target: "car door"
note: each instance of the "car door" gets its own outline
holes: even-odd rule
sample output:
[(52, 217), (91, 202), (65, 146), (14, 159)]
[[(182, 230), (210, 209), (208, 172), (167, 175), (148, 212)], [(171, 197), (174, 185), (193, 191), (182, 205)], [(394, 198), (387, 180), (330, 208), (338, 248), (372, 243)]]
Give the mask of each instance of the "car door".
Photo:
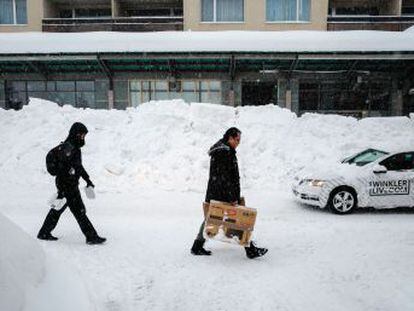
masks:
[(414, 206), (414, 157), (414, 152), (408, 152), (395, 154), (378, 163), (387, 169), (387, 172), (377, 173), (372, 172), (369, 181), (368, 189), (368, 194), (370, 198), (370, 205), (374, 207), (391, 208), (405, 206)]

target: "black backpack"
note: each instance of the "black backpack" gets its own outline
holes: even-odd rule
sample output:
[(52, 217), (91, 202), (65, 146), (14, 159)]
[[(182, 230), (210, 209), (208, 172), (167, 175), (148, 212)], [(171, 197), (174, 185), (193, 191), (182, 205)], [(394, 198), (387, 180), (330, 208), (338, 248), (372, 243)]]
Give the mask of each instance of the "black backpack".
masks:
[(47, 170), (52, 176), (56, 176), (63, 166), (64, 152), (64, 146), (62, 142), (61, 144), (60, 144), (49, 151), (46, 156), (46, 166)]

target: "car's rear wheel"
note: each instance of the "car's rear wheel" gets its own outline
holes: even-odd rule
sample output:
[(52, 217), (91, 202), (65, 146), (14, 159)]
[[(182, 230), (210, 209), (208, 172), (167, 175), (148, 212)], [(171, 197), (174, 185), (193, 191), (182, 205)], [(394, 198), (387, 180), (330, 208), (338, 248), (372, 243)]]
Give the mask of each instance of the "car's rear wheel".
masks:
[(356, 208), (357, 204), (357, 200), (355, 192), (351, 189), (346, 187), (342, 187), (335, 190), (331, 193), (329, 201), (329, 207), (332, 212), (338, 214), (348, 214), (352, 212)]

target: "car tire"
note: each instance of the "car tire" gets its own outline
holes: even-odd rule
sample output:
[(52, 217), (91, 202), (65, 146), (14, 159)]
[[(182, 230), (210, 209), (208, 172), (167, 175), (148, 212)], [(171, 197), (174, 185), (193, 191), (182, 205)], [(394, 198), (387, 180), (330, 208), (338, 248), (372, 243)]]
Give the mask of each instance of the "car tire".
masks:
[(352, 188), (346, 187), (341, 187), (334, 190), (331, 194), (329, 198), (328, 204), (329, 208), (333, 213), (343, 215), (352, 213), (357, 206), (357, 197), (355, 192)]

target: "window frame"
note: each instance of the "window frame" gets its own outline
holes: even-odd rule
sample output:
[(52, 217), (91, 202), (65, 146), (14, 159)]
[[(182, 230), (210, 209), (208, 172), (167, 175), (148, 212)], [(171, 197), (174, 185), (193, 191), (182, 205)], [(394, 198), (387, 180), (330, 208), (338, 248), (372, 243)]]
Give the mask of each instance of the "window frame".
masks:
[(204, 21), (203, 18), (203, 8), (202, 1), (204, 0), (200, 0), (200, 23), (203, 24), (241, 24), (245, 23), (245, 0), (241, 0), (242, 2), (242, 20), (240, 21), (218, 21), (217, 18), (217, 1), (219, 0), (210, 0), (213, 1), (213, 20), (211, 21)]
[(18, 23), (17, 20), (17, 5), (16, 0), (12, 0), (12, 5), (13, 19), (13, 23), (10, 24), (0, 23), (0, 27), (5, 26), (27, 26), (28, 24), (28, 13), (27, 6), (28, 2), (29, 1), (25, 0), (26, 4), (26, 23)]
[[(347, 158), (346, 159), (342, 161), (342, 163), (351, 165), (362, 166), (368, 165), (368, 164), (376, 162), (380, 159), (388, 155), (389, 157), (389, 153), (380, 150), (374, 149), (369, 148), (357, 154)], [(382, 154), (373, 160), (367, 161), (361, 161), (360, 157), (365, 156), (366, 158), (367, 154), (369, 154), (377, 154), (375, 153)], [(355, 161), (358, 159), (360, 161)]]
[[(155, 101), (162, 100), (172, 100), (177, 98), (170, 97), (171, 95), (180, 94), (179, 98), (184, 100), (185, 102), (190, 103), (185, 97), (191, 95), (195, 97), (190, 102), (203, 102), (202, 100), (205, 96), (210, 99), (213, 95), (221, 100), (212, 102), (214, 104), (221, 103), (222, 93), (222, 81), (214, 79), (201, 80), (199, 79), (180, 79), (175, 82), (182, 84), (179, 91), (171, 91), (169, 86), (167, 90), (157, 92), (156, 87), (157, 82), (165, 82), (169, 84), (170, 81), (163, 79), (130, 79), (128, 83), (129, 87), (129, 103), (128, 107), (138, 107), (143, 103), (155, 100)], [(157, 99), (157, 94), (160, 93), (167, 94), (168, 99)], [(133, 100), (134, 95), (139, 99), (139, 103), (135, 104)], [(136, 83), (140, 86), (139, 89), (131, 87)], [(187, 83), (193, 84), (193, 86), (190, 90)], [(147, 99), (144, 93), (149, 94)], [(148, 83), (148, 88), (143, 86)]]
[(294, 20), (270, 20), (268, 19), (267, 4), (269, 0), (265, 0), (265, 8), (264, 6), (265, 14), (265, 23), (268, 24), (311, 24), (312, 22), (312, 0), (309, 0), (309, 20), (303, 20), (299, 19), (300, 17), (300, 1), (302, 0), (295, 0), (296, 2), (296, 19)]
[(386, 167), (387, 171), (396, 172), (413, 171), (414, 171), (414, 164), (412, 164), (412, 168), (410, 169), (392, 169), (387, 167), (384, 162), (387, 162), (396, 157), (400, 155), (402, 155), (411, 154), (414, 159), (414, 152), (399, 152), (401, 153), (396, 153), (379, 162), (379, 165)]
[[(5, 94), (12, 95), (12, 97), (8, 99), (15, 98), (19, 99), (24, 97), (24, 101), (23, 105), (27, 103), (30, 97), (36, 97), (55, 102), (59, 105), (67, 104), (79, 108), (96, 108), (96, 93), (95, 80), (10, 80), (10, 90)], [(73, 102), (62, 102), (56, 99), (63, 94), (73, 94)], [(69, 90), (66, 90), (58, 88), (58, 82), (69, 82), (73, 83), (73, 89)], [(82, 83), (84, 82), (93, 83), (93, 89), (86, 90), (82, 88), (78, 89), (78, 83)], [(93, 100), (84, 105), (85, 101), (81, 103), (80, 99), (85, 98), (84, 96), (93, 96)], [(42, 84), (44, 87), (36, 88)], [(38, 96), (34, 94), (42, 94), (42, 96)], [(19, 85), (18, 89), (15, 85)], [(34, 87), (28, 87), (30, 86), (36, 86)]]

